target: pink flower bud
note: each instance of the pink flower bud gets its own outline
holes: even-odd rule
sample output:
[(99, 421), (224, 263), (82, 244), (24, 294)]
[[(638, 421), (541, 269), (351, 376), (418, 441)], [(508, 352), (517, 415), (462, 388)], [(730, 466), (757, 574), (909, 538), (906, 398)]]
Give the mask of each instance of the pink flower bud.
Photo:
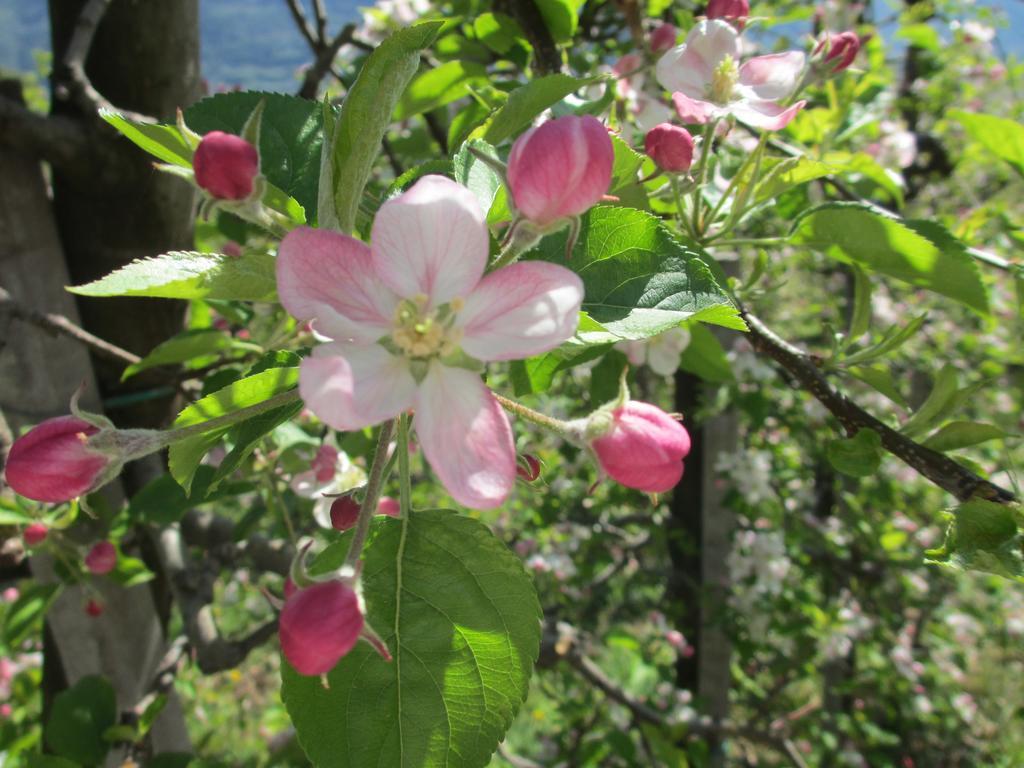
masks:
[(336, 473), (339, 454), (338, 450), (332, 446), (326, 443), (321, 445), (311, 464), (312, 469), (318, 482), (325, 483), (333, 479)]
[(334, 529), (343, 532), (348, 530), (355, 526), (357, 521), (360, 509), (360, 505), (356, 499), (350, 494), (336, 498), (331, 506), (330, 513), (331, 524)]
[(46, 539), (48, 535), (48, 530), (47, 526), (41, 523), (31, 523), (24, 529), (23, 534), (24, 543), (29, 547), (35, 547), (43, 543)]
[(103, 604), (91, 598), (86, 605), (85, 610), (90, 617), (98, 617), (103, 614), (104, 608)]
[(750, 9), (749, 0), (709, 0), (706, 15), (707, 19), (718, 19), (741, 20), (746, 19), (750, 13)]
[(655, 406), (644, 402), (629, 401), (611, 412), (612, 423), (607, 432), (592, 441), (592, 446), (604, 471), (613, 479), (625, 486), (650, 493), (667, 492), (679, 482), (683, 473), (683, 459), (690, 451), (690, 438), (685, 428), (674, 418)]
[(669, 644), (678, 650), (684, 649), (687, 645), (685, 637), (682, 633), (674, 629), (670, 629), (665, 632), (665, 638)]
[(662, 170), (672, 173), (679, 173), (688, 171), (692, 164), (694, 149), (694, 140), (691, 134), (684, 128), (667, 123), (661, 123), (650, 130), (645, 137), (645, 151)]
[(522, 134), (513, 145), (508, 162), (508, 182), (516, 209), (533, 223), (543, 227), (587, 211), (605, 195), (610, 184), (614, 157), (614, 149), (606, 128), (593, 116), (565, 116), (547, 122)]
[(400, 517), (401, 514), (399, 501), (389, 496), (382, 496), (378, 503), (377, 514), (396, 518)]
[(0, 598), (2, 598), (3, 602), (13, 602), (18, 599), (20, 592), (16, 587), (8, 587), (0, 594)]
[(0, 705), (0, 717), (5, 718), (10, 718), (13, 713), (12, 705), (8, 703), (3, 703), (5, 704)]
[(661, 52), (673, 48), (676, 44), (678, 37), (678, 30), (672, 23), (662, 23), (652, 31), (650, 35), (650, 45), (653, 52)]
[(194, 153), (193, 166), (196, 183), (215, 198), (227, 200), (242, 200), (252, 196), (254, 180), (259, 171), (259, 157), (256, 148), (247, 141), (239, 137), (219, 131), (214, 131), (205, 135)]
[(351, 587), (340, 581), (330, 581), (313, 585), (299, 590), (287, 599), (280, 615), (279, 633), (282, 650), (285, 657), (300, 674), (314, 676), (328, 672), (354, 647), (364, 627), (364, 620), (356, 593)]
[(89, 449), (86, 439), (99, 431), (97, 427), (74, 416), (63, 416), (46, 420), (15, 441), (10, 450), (5, 471), (6, 482), (18, 494), (34, 500), (53, 503), (68, 501), (89, 492), (109, 462), (106, 457)]
[(854, 61), (860, 49), (861, 44), (858, 35), (850, 30), (841, 33), (827, 36), (819, 42), (814, 51), (815, 54), (825, 51), (823, 62), (832, 63), (831, 72), (837, 73), (847, 69)]
[(101, 541), (94, 545), (84, 559), (85, 567), (94, 575), (103, 575), (109, 573), (115, 568), (117, 561), (117, 553), (113, 544), (108, 541)]
[(539, 461), (536, 457), (529, 454), (524, 454), (519, 457), (516, 468), (517, 476), (527, 482), (531, 483), (537, 480), (540, 475), (541, 466)]

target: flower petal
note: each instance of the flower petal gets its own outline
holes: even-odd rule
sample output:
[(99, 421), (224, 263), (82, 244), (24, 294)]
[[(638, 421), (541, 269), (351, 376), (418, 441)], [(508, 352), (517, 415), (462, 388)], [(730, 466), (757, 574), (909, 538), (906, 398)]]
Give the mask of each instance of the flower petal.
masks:
[(678, 91), (673, 94), (672, 98), (677, 113), (682, 121), (689, 124), (706, 124), (719, 115), (720, 111), (713, 103), (689, 98), (683, 93)]
[(726, 56), (730, 56), (735, 60), (739, 60), (739, 41), (737, 32), (730, 24), (719, 20), (706, 20), (701, 22), (690, 31), (684, 44), (671, 49), (657, 61), (656, 73), (657, 81), (670, 92), (680, 91), (692, 98), (699, 99), (707, 95), (715, 69)]
[(465, 307), (457, 317), (463, 332), (462, 348), (471, 356), (484, 361), (521, 359), (550, 350), (569, 338), (575, 332), (584, 292), (582, 281), (576, 274), (559, 265), (543, 262), (524, 262), (508, 266), (486, 276), (466, 299)]
[(369, 343), (375, 341), (388, 332), (398, 299), (374, 274), (370, 249), (363, 243), (349, 236), (325, 230), (299, 227), (288, 234), (281, 242), (276, 265), (278, 291), (281, 302), (287, 311), (300, 321), (313, 321), (318, 332), (332, 339)]
[(426, 294), (434, 307), (468, 294), (481, 278), (488, 258), (488, 235), (484, 214), (472, 192), (451, 180), (437, 175), (426, 175), (406, 192), (382, 205), (375, 218), (372, 233), (373, 260), (378, 275), (401, 297), (411, 298), (419, 294)]
[(752, 127), (773, 131), (782, 129), (791, 121), (806, 102), (800, 101), (787, 108), (773, 102), (763, 101), (749, 101), (734, 103), (729, 110), (740, 121)]
[(335, 342), (318, 346), (312, 355), (301, 362), (299, 388), (301, 397), (309, 408), (325, 423), (336, 429), (346, 431), (363, 428), (393, 417), (412, 406), (417, 384), (410, 372), (405, 358), (392, 355), (380, 345), (358, 346)]
[(785, 98), (792, 93), (804, 68), (805, 56), (803, 52), (791, 51), (750, 58), (739, 68), (740, 84), (750, 90), (757, 99), (772, 101)]
[(453, 368), (434, 362), (417, 392), (415, 426), (425, 457), (453, 498), (467, 507), (482, 509), (497, 507), (507, 498), (515, 482), (515, 454), (511, 428), (503, 410), (477, 374), (464, 369)]

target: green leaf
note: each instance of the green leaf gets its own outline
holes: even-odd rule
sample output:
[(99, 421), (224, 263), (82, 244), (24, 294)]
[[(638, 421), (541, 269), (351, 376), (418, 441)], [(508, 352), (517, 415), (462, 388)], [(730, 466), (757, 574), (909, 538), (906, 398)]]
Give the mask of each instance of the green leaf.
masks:
[(394, 113), (394, 120), (402, 120), (438, 108), (467, 95), (471, 86), (475, 83), (487, 82), (487, 74), (486, 67), (478, 63), (466, 61), (450, 61), (425, 71), (414, 78), (402, 96)]
[(365, 643), (358, 644), (328, 675), (328, 689), (315, 677), (302, 677), (282, 662), (282, 696), (308, 758), (319, 768), (363, 768), (368, 765), (473, 768), (486, 767), (523, 701), (539, 647), (541, 613), (535, 590), (520, 561), (480, 522), (447, 510), (416, 511), (406, 520), (386, 519), (375, 523), (376, 534), (365, 550), (363, 583), (368, 622), (383, 637), (395, 659), (387, 664)]
[(140, 123), (132, 122), (118, 113), (101, 109), (99, 114), (103, 119), (136, 145), (148, 153), (165, 162), (182, 167), (191, 168), (193, 152), (183, 138), (175, 125)]
[(223, 255), (192, 252), (170, 252), (159, 256), (136, 260), (98, 280), (80, 286), (68, 287), (69, 291), (78, 295), (104, 297), (115, 296), (146, 296), (164, 298), (257, 301), (268, 302), (276, 300), (275, 259), (267, 253), (247, 252), (237, 259)]
[(629, 208), (597, 206), (583, 217), (579, 237), (570, 261), (565, 259), (566, 231), (544, 239), (531, 256), (565, 265), (580, 275), (585, 287), (583, 310), (609, 333), (620, 339), (642, 339), (656, 335), (690, 318), (738, 330), (746, 328), (728, 297), (716, 281), (709, 265), (698, 251), (684, 244), (656, 217), (646, 212)]
[(690, 342), (681, 355), (680, 368), (699, 377), (704, 380), (714, 384), (730, 382), (734, 377), (729, 360), (721, 344), (711, 331), (700, 324), (689, 325)]
[(44, 616), (58, 596), (62, 588), (60, 584), (49, 584), (29, 583), (22, 588), (18, 597), (5, 613), (3, 631), (4, 645), (9, 648), (18, 648), (31, 635), (36, 632)]
[(989, 311), (987, 291), (981, 280), (977, 266), (961, 244), (940, 226), (931, 222), (899, 220), (857, 203), (827, 203), (809, 211), (797, 220), (790, 235), (793, 239), (839, 260), (890, 276), (954, 299), (983, 314)]
[(847, 366), (867, 362), (886, 355), (895, 351), (915, 335), (924, 323), (927, 315), (920, 315), (903, 326), (893, 325), (883, 334), (883, 338), (876, 344), (848, 355), (842, 361), (842, 365)]
[[(298, 382), (298, 367), (281, 367), (269, 369), (241, 379), (185, 408), (178, 416), (172, 427), (179, 428), (195, 425), (263, 402), (273, 396), (295, 388)], [(173, 443), (169, 450), (169, 468), (172, 475), (186, 492), (190, 491), (195, 472), (206, 453), (217, 444), (229, 428), (219, 428)]]
[(148, 355), (139, 362), (127, 367), (122, 375), (122, 381), (142, 371), (159, 366), (183, 363), (196, 358), (233, 350), (245, 350), (260, 349), (251, 343), (239, 340), (220, 330), (206, 328), (189, 330), (180, 333), (155, 347)]
[(831, 440), (826, 447), (826, 455), (829, 461), (836, 470), (845, 474), (856, 477), (864, 477), (874, 474), (877, 470), (881, 461), (882, 455), (881, 439), (876, 431), (869, 429), (861, 429), (852, 438)]
[(908, 404), (895, 383), (888, 369), (880, 365), (854, 366), (847, 369), (847, 373), (870, 386), (901, 407), (907, 408)]
[(511, 17), (505, 14), (488, 12), (477, 16), (473, 23), (473, 31), (477, 38), (493, 51), (503, 56), (509, 53), (518, 41), (525, 41), (525, 35), (519, 24)]
[(960, 570), (974, 570), (992, 573), (1024, 582), (1024, 557), (1021, 552), (1024, 539), (1018, 527), (1021, 511), (1019, 505), (1001, 504), (983, 500), (970, 500), (956, 508), (942, 548), (927, 552), (928, 558), (933, 562), (941, 563)]
[(511, 92), (506, 102), (479, 128), (474, 131), (472, 136), (482, 138), (491, 144), (496, 146), (522, 131), (543, 111), (577, 90), (599, 80), (601, 78), (576, 78), (563, 74), (554, 74), (535, 79)]
[(443, 25), (439, 20), (414, 25), (398, 31), (382, 42), (365, 61), (356, 80), (348, 91), (337, 120), (327, 133), (328, 142), (324, 147), (324, 157), (330, 173), (325, 185), (333, 202), (334, 215), (328, 221), (345, 232), (352, 232), (355, 227), (357, 212), (383, 137), (399, 99), (420, 66), (420, 52), (432, 43)]
[(949, 113), (951, 117), (961, 123), (972, 140), (1011, 165), (1018, 173), (1024, 176), (1024, 125), (1012, 120), (991, 115), (970, 113), (957, 110)]
[(29, 753), (24, 755), (27, 768), (81, 768), (78, 763), (57, 756)]
[(471, 139), (463, 144), (455, 155), (452, 162), (455, 180), (472, 191), (484, 212), (490, 211), (503, 186), (496, 170), (473, 154), (471, 148), (481, 153), (498, 160), (498, 154), (493, 146), (480, 139)]
[(916, 23), (904, 26), (897, 30), (896, 35), (898, 39), (906, 40), (911, 45), (931, 51), (937, 51), (941, 48), (942, 44), (938, 31), (927, 23)]
[(322, 141), (322, 111), (319, 103), (285, 94), (246, 91), (217, 94), (203, 99), (185, 110), (186, 125), (201, 134), (216, 130), (240, 135), (247, 120), (261, 100), (265, 103), (260, 132), (260, 170), (269, 182), (297, 201), (305, 210), (311, 222), (316, 216), (319, 167)]
[(953, 421), (944, 426), (924, 441), (924, 446), (937, 451), (944, 452), (955, 450), (971, 446), (994, 439), (1002, 439), (1008, 436), (1006, 432), (994, 425), (985, 423), (964, 421)]
[(637, 172), (640, 168), (644, 160), (644, 156), (635, 151), (623, 140), (617, 136), (611, 136), (614, 150), (614, 158), (611, 183), (609, 187), (609, 194), (613, 194), (621, 188), (637, 183)]
[(577, 29), (579, 10), (584, 3), (580, 0), (534, 0), (534, 3), (540, 11), (547, 27), (556, 43), (567, 43), (571, 41)]
[(165, 474), (151, 481), (131, 498), (128, 509), (129, 518), (133, 521), (161, 526), (169, 525), (179, 521), (187, 510), (203, 504), (207, 504), (251, 490), (252, 486), (248, 483), (238, 483), (226, 485), (220, 485), (216, 491), (207, 493), (217, 470), (211, 466), (199, 466), (194, 475), (191, 494), (187, 494), (171, 474)]
[(908, 421), (903, 424), (900, 430), (910, 438), (923, 433), (933, 426), (947, 414), (958, 391), (958, 380), (956, 368), (951, 364), (946, 363), (937, 373), (931, 391), (925, 400)]
[(108, 745), (102, 734), (117, 722), (117, 710), (114, 690), (108, 681), (98, 676), (86, 676), (72, 687), (56, 695), (45, 730), (45, 742), (58, 754), (84, 765), (94, 766), (102, 763), (108, 750)]
[(854, 276), (854, 306), (847, 338), (847, 343), (854, 341), (864, 335), (870, 329), (872, 288), (870, 280), (863, 270), (855, 264), (852, 268)]

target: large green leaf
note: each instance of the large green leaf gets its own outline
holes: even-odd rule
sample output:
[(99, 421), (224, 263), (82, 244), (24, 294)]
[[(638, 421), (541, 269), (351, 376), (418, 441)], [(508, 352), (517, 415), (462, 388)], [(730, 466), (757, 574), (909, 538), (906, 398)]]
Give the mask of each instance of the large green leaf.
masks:
[(21, 589), (18, 597), (5, 613), (2, 637), (7, 648), (18, 648), (39, 627), (47, 611), (58, 596), (62, 588), (60, 584), (49, 584), (29, 583)]
[(1020, 174), (1024, 176), (1024, 125), (1012, 120), (991, 115), (977, 114), (960, 111), (954, 111), (949, 114), (962, 124), (971, 138), (987, 150), (1008, 163)]
[(363, 580), (368, 620), (389, 646), (394, 660), (388, 664), (362, 642), (329, 673), (327, 688), (317, 678), (299, 676), (288, 664), (282, 664), (283, 698), (302, 745), (313, 764), (323, 768), (363, 768), (376, 765), (398, 768), (480, 768), (486, 766), (524, 699), (539, 646), (541, 613), (535, 590), (520, 561), (479, 522), (446, 510), (414, 512), (407, 520), (381, 519), (365, 552)]
[(437, 67), (422, 72), (410, 83), (401, 98), (395, 111), (394, 119), (401, 120), (438, 108), (467, 95), (473, 84), (487, 81), (486, 68), (480, 63), (454, 60), (444, 63)]
[(1021, 511), (1019, 505), (1003, 504), (977, 499), (963, 503), (952, 512), (953, 520), (947, 532), (943, 547), (927, 553), (930, 560), (963, 570), (976, 570), (993, 573), (1024, 582), (1024, 537), (1019, 529)]
[(365, 186), (378, 153), (381, 142), (400, 97), (419, 68), (421, 51), (433, 43), (444, 22), (432, 21), (414, 25), (396, 32), (380, 44), (365, 61), (356, 80), (348, 92), (336, 121), (325, 123), (326, 142), (321, 160), (321, 172), (329, 175), (321, 186), (321, 199), (325, 208), (332, 202), (332, 211), (323, 211), (321, 225), (351, 233), (355, 227), (356, 216)]
[(186, 124), (193, 130), (201, 134), (216, 130), (240, 135), (247, 120), (261, 100), (265, 102), (260, 131), (260, 170), (270, 183), (297, 200), (312, 222), (316, 217), (318, 182), (322, 140), (322, 106), (316, 102), (282, 94), (246, 91), (217, 94), (199, 101), (185, 111)]
[(159, 256), (136, 260), (96, 281), (79, 286), (69, 287), (70, 292), (81, 295), (102, 297), (117, 296), (145, 296), (165, 298), (191, 299), (198, 298), (223, 300), (276, 301), (275, 259), (266, 253), (248, 252), (237, 258), (222, 255), (191, 252), (170, 252)]
[(524, 129), (542, 112), (575, 91), (598, 80), (600, 78), (576, 78), (563, 74), (554, 74), (535, 79), (513, 91), (503, 106), (498, 109), (482, 126), (473, 132), (472, 137), (482, 138), (493, 145), (497, 145), (517, 134)]
[[(276, 367), (243, 378), (203, 398), (182, 410), (174, 423), (174, 428), (193, 426), (241, 409), (257, 405), (276, 395), (295, 388), (298, 382), (298, 367)], [(231, 429), (222, 427), (181, 440), (172, 444), (169, 450), (169, 469), (173, 477), (188, 493), (191, 489), (193, 477), (203, 457)], [(287, 406), (266, 413), (278, 412)]]
[(259, 350), (259, 346), (235, 338), (223, 331), (211, 328), (203, 328), (183, 331), (157, 346), (139, 362), (127, 367), (122, 376), (122, 381), (144, 370), (160, 366), (183, 363), (199, 358), (235, 350)]
[(572, 40), (578, 25), (579, 10), (583, 4), (583, 0), (533, 0), (539, 10), (554, 40), (559, 43), (566, 43)]
[(958, 301), (981, 313), (987, 314), (989, 310), (987, 291), (981, 280), (976, 263), (967, 253), (964, 246), (939, 225), (932, 222), (903, 220), (883, 214), (874, 209), (855, 203), (829, 203), (811, 210), (797, 220), (791, 235), (793, 239), (841, 261), (858, 264), (868, 270), (884, 274), (930, 290)]
[(583, 309), (613, 337), (595, 339), (601, 343), (616, 339), (640, 339), (654, 336), (690, 318), (739, 330), (746, 329), (731, 301), (716, 281), (711, 268), (698, 251), (685, 245), (655, 216), (636, 209), (598, 205), (583, 217), (579, 237), (570, 261), (565, 261), (566, 231), (544, 239), (532, 256), (563, 264), (579, 274), (585, 285)]
[(45, 738), (48, 745), (59, 755), (86, 766), (97, 766), (103, 762), (109, 747), (103, 736), (104, 731), (117, 723), (117, 708), (114, 690), (108, 681), (98, 676), (88, 676), (55, 697), (45, 731)]
[(100, 116), (129, 140), (150, 154), (167, 163), (187, 168), (191, 168), (193, 151), (188, 145), (175, 125), (136, 123), (129, 120), (118, 113), (107, 110), (100, 110)]

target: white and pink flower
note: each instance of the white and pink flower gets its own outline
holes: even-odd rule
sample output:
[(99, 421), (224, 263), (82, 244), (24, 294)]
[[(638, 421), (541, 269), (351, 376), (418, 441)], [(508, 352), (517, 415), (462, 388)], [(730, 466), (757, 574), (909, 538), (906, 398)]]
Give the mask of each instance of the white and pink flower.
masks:
[(794, 92), (804, 69), (805, 53), (795, 51), (754, 57), (739, 65), (740, 47), (739, 33), (732, 25), (717, 19), (702, 21), (691, 30), (684, 43), (668, 51), (656, 64), (657, 81), (673, 94), (673, 101), (680, 118), (689, 124), (703, 124), (729, 116), (755, 128), (778, 131), (788, 124), (806, 102), (800, 101), (786, 107), (782, 102)]
[(442, 176), (429, 175), (381, 207), (372, 226), (372, 247), (344, 234), (302, 227), (291, 232), (281, 243), (277, 265), (278, 291), (284, 307), (300, 321), (310, 321), (323, 342), (301, 365), (300, 392), (308, 407), (323, 421), (338, 430), (357, 430), (414, 409), (416, 430), (424, 455), (452, 496), (467, 507), (490, 508), (500, 505), (513, 488), (517, 461), (507, 416), (479, 376), (482, 362), (522, 359), (552, 349), (574, 334), (583, 295), (582, 281), (565, 267), (543, 262), (516, 263), (485, 275), (489, 251), (485, 216), (471, 191)]

